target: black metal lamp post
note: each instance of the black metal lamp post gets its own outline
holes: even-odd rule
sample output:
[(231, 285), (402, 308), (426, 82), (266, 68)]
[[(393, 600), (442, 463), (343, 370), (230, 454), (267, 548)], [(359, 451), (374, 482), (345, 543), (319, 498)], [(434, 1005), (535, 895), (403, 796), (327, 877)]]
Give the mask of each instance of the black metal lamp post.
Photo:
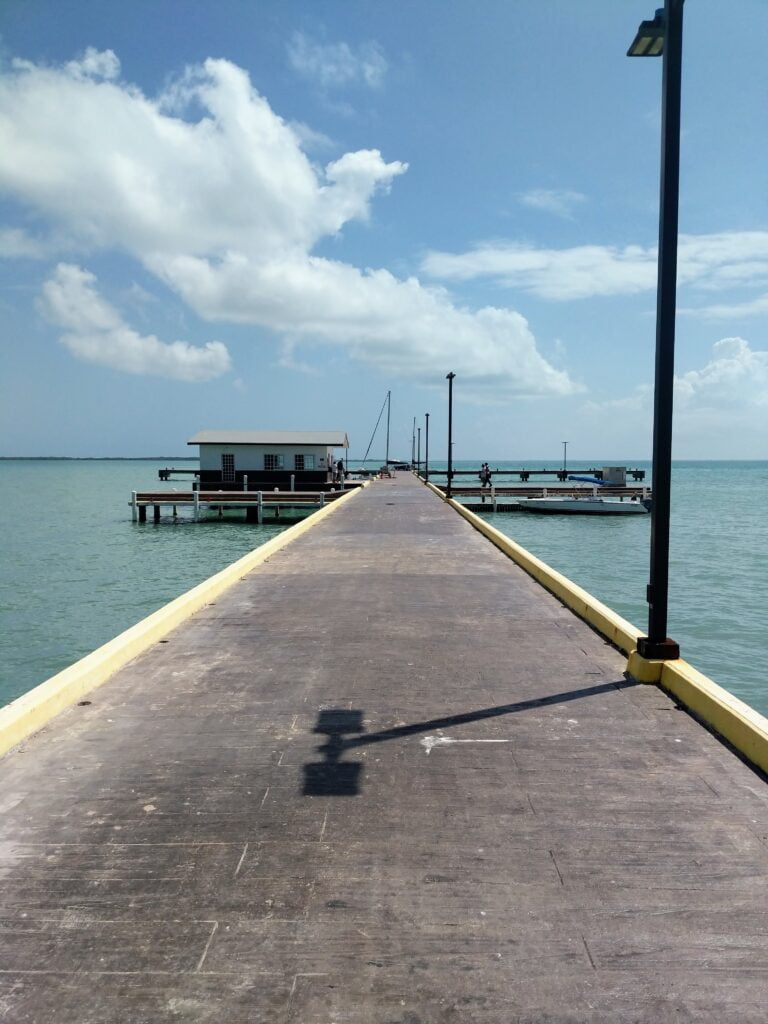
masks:
[(638, 653), (647, 659), (673, 659), (679, 657), (679, 645), (667, 636), (672, 430), (678, 222), (680, 119), (683, 0), (665, 0), (665, 8), (657, 9), (654, 20), (642, 22), (627, 56), (663, 56), (662, 89), (662, 130), (655, 374), (652, 480), (653, 500), (651, 515), (650, 580), (647, 591), (649, 610), (648, 636), (638, 639)]
[(421, 471), (421, 429), (420, 425), (417, 429), (417, 475), (420, 475)]
[(568, 441), (563, 441), (563, 471), (564, 479), (567, 469), (567, 449)]
[(429, 479), (429, 420), (430, 414), (425, 412), (425, 476), (424, 478), (428, 483)]
[(449, 383), (448, 414), (448, 456), (447, 479), (446, 495), (449, 500), (452, 496), (452, 479), (453, 475), (452, 462), (452, 394), (453, 381), (456, 375), (453, 371), (445, 375)]

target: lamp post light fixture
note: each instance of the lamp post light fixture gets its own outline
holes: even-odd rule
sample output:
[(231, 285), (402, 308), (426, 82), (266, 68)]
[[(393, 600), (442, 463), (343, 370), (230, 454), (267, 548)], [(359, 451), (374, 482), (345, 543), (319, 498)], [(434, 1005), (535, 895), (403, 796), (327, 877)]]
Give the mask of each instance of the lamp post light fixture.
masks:
[(679, 645), (667, 637), (672, 430), (678, 226), (681, 73), (683, 13), (684, 0), (665, 0), (665, 6), (657, 11), (653, 21), (643, 21), (628, 51), (627, 56), (662, 56), (662, 126), (655, 371), (650, 560), (650, 581), (646, 592), (649, 609), (648, 636), (638, 639), (638, 653), (646, 659), (673, 659), (679, 657)]
[(627, 56), (659, 56), (663, 54), (665, 33), (665, 11), (663, 7), (656, 10), (654, 19), (641, 22), (634, 40), (627, 52)]
[(429, 480), (429, 420), (430, 414), (425, 412), (425, 474), (424, 478), (427, 483)]
[(447, 479), (446, 495), (449, 500), (452, 495), (452, 479), (453, 475), (452, 462), (452, 405), (453, 401), (452, 396), (453, 381), (456, 375), (453, 371), (445, 375), (449, 383), (448, 412), (448, 456)]

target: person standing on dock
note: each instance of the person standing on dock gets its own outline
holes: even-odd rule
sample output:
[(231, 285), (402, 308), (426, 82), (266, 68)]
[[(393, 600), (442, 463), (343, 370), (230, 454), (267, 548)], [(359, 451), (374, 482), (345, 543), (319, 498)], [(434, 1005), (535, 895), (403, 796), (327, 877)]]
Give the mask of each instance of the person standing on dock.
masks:
[(339, 459), (336, 465), (336, 481), (343, 487), (345, 479), (345, 470), (343, 460)]
[[(481, 466), (479, 474), (479, 478), (481, 483), (481, 491), (486, 487), (491, 487), (491, 478), (492, 474), (488, 463), (484, 462)], [(485, 501), (485, 495), (481, 494), (483, 504)]]

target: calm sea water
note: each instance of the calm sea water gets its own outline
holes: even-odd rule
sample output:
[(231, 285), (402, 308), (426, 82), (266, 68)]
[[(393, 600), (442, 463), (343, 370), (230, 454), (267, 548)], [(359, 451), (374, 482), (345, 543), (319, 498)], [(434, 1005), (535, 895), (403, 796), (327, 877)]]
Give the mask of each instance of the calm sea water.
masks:
[[(223, 521), (132, 524), (128, 502), (131, 490), (157, 487), (157, 470), (165, 461), (0, 461), (0, 704), (24, 692), (271, 537), (283, 527), (246, 525), (239, 514)], [(768, 631), (768, 462), (677, 462), (673, 471), (670, 606), (669, 629), (686, 660), (759, 710), (768, 715), (768, 681), (764, 668)], [(518, 512), (487, 517), (494, 525), (642, 629), (648, 623), (645, 590), (648, 579), (650, 517), (608, 518), (539, 516)], [(520, 463), (492, 463), (500, 468), (516, 468)], [(479, 464), (456, 462), (457, 470)], [(537, 468), (559, 465), (536, 461)]]
[(157, 470), (169, 462), (133, 461), (0, 460), (0, 705), (22, 694), (280, 532), (285, 526), (246, 524), (242, 515), (196, 523), (187, 519), (133, 525), (129, 504), (131, 491), (189, 487), (188, 479), (159, 484)]

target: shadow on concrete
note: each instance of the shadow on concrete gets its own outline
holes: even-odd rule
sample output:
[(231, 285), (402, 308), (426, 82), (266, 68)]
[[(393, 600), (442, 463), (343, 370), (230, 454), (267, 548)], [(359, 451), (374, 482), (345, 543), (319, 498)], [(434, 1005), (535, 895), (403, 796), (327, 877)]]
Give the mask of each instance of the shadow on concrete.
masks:
[(359, 776), (362, 766), (360, 762), (342, 762), (340, 759), (345, 747), (344, 735), (351, 733), (362, 733), (364, 729), (361, 710), (325, 709), (320, 712), (313, 732), (326, 735), (328, 740), (317, 749), (326, 759), (322, 762), (304, 764), (304, 779), (302, 795), (309, 796), (356, 796), (359, 792)]
[(359, 776), (362, 764), (354, 762), (344, 762), (340, 760), (344, 751), (408, 736), (559, 704), (642, 685), (633, 680), (623, 679), (541, 697), (418, 722), (345, 739), (346, 734), (363, 734), (364, 730), (361, 710), (327, 709), (320, 712), (314, 732), (327, 735), (327, 742), (316, 749), (325, 756), (325, 761), (304, 765), (304, 783), (302, 793), (307, 796), (353, 796), (359, 794)]
[(402, 737), (521, 712), (547, 706), (568, 702), (641, 685), (633, 680), (621, 680), (537, 698), (478, 710), (397, 727), (343, 741), (343, 750), (391, 740)]

